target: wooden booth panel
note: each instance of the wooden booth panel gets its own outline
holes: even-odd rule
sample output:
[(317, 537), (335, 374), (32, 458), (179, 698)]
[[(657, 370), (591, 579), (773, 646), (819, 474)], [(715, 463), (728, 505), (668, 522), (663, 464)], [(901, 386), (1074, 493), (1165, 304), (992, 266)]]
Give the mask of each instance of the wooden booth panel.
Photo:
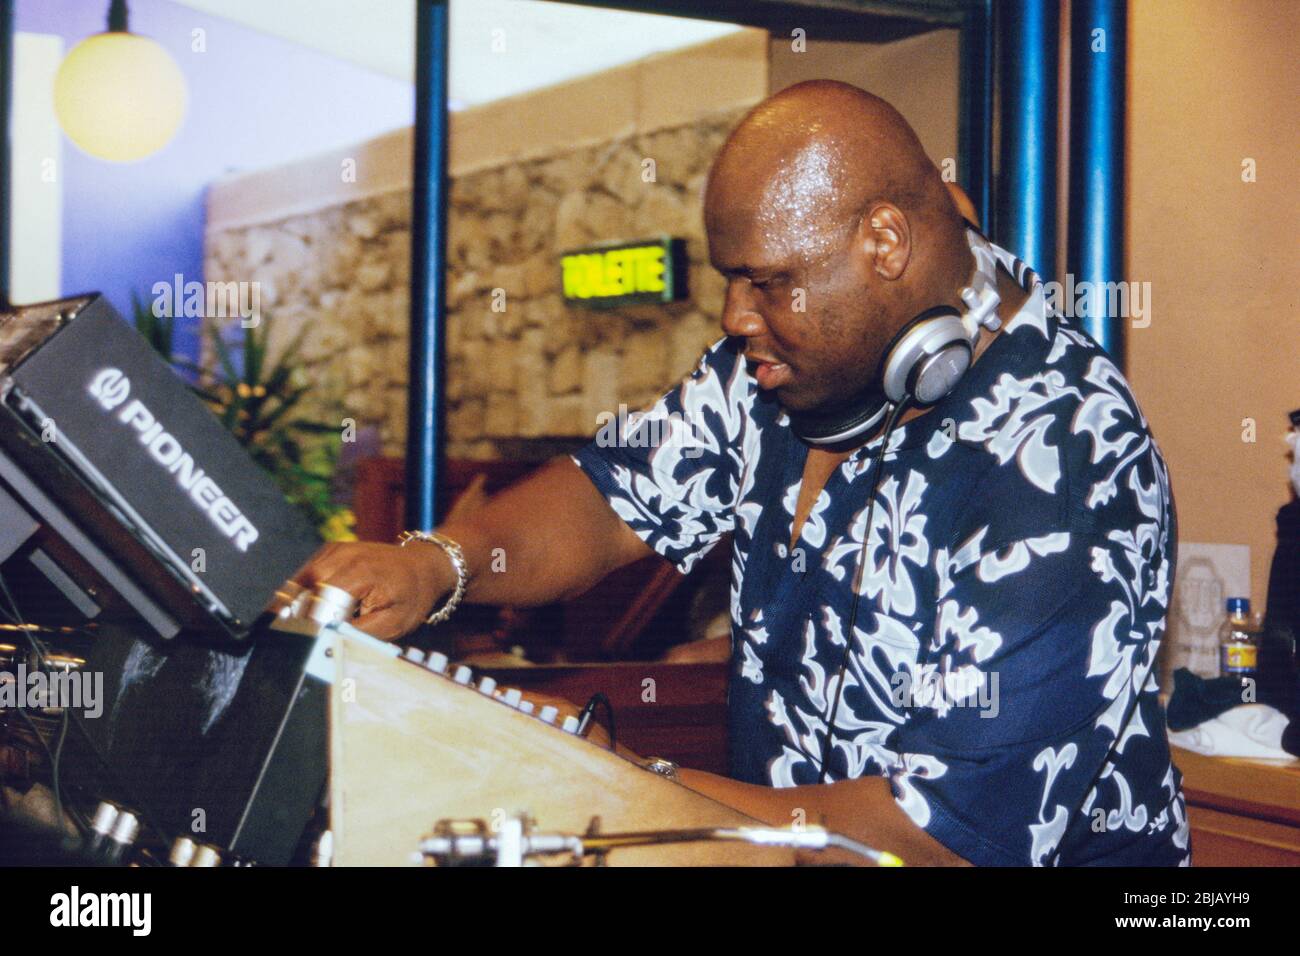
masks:
[[(658, 663), (581, 664), (512, 668), (492, 668), (482, 671), (506, 685), (566, 699), (582, 707), (594, 693), (603, 693), (613, 705), (617, 742), (642, 755), (663, 757), (690, 768), (726, 774), (726, 663)], [(603, 722), (603, 710), (596, 713)]]
[(1191, 825), (1193, 858), (1195, 866), (1257, 867), (1300, 866), (1300, 829), (1196, 806), (1189, 806), (1188, 814)]
[(1268, 761), (1203, 756), (1177, 747), (1172, 749), (1174, 762), (1181, 772), (1192, 832), (1193, 862), (1198, 866), (1300, 866), (1300, 760)]
[[(413, 663), (395, 657), (389, 648), (368, 639), (341, 636), (332, 647), (337, 671), (331, 703), (331, 825), (336, 840), (336, 865), (411, 865), (419, 842), (442, 819), (479, 819), (489, 824), (502, 813), (528, 812), (542, 832), (583, 833), (597, 816), (603, 833), (667, 829), (753, 825), (755, 821), (684, 786), (654, 774), (586, 738), (577, 737)], [(695, 843), (619, 850), (610, 855), (610, 865), (792, 865), (794, 851), (732, 844)]]

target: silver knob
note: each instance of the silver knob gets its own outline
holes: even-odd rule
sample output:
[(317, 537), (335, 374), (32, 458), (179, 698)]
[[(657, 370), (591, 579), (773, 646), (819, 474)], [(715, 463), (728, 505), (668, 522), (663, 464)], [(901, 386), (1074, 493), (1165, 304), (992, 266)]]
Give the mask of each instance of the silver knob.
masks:
[(420, 649), (415, 647), (406, 648), (403, 656), (408, 660), (419, 664), (424, 662), (425, 656), (424, 652)]
[(334, 840), (331, 830), (324, 830), (314, 845), (311, 860), (311, 867), (328, 867), (332, 866)]
[(128, 846), (132, 844), (138, 835), (140, 826), (138, 818), (133, 814), (127, 811), (122, 811), (117, 818), (110, 834), (110, 839), (123, 846)]
[(496, 680), (489, 676), (483, 676), (478, 683), (478, 688), (480, 692), (491, 697), (497, 685)]
[(468, 666), (460, 665), (455, 671), (453, 679), (457, 684), (465, 685), (469, 685), (472, 675), (472, 671)]
[(554, 723), (558, 715), (558, 709), (552, 705), (547, 705), (542, 707), (538, 715), (541, 720), (548, 723)]
[(532, 714), (535, 704), (531, 701), (523, 700), (518, 704), (518, 709), (522, 712), (528, 714)]
[(319, 624), (330, 624), (348, 620), (352, 617), (359, 603), (350, 593), (340, 588), (323, 583), (318, 585), (307, 603), (306, 616)]
[(209, 845), (203, 845), (198, 847), (190, 864), (191, 867), (209, 868), (219, 866), (221, 862), (221, 858), (217, 849)]
[(283, 619), (292, 618), (300, 616), (305, 602), (309, 595), (305, 588), (297, 582), (292, 580), (287, 580), (276, 590), (270, 603), (268, 610), (278, 618)]
[(522, 692), (517, 688), (508, 688), (505, 692), (502, 698), (503, 702), (512, 707), (519, 708), (522, 698)]
[(194, 841), (187, 837), (181, 836), (174, 841), (169, 854), (168, 860), (173, 866), (182, 867), (189, 867), (196, 852), (197, 846)]
[(578, 717), (570, 715), (565, 717), (561, 728), (566, 732), (571, 733), (576, 733), (580, 725)]
[(446, 655), (439, 652), (433, 652), (428, 655), (424, 665), (430, 670), (439, 673), (445, 673), (449, 661)]
[(119, 807), (104, 801), (99, 803), (91, 823), (92, 830), (101, 836), (108, 837), (111, 833), (120, 813)]

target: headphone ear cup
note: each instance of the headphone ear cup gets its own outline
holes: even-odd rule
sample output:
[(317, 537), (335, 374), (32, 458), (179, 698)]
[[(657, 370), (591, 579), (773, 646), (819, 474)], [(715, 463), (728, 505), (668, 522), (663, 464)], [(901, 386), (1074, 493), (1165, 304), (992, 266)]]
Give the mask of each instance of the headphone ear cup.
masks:
[(944, 347), (938, 352), (924, 359), (913, 369), (910, 393), (917, 404), (927, 406), (935, 404), (952, 391), (970, 366), (973, 353), (965, 340)]
[(940, 306), (928, 310), (913, 318), (897, 333), (886, 351), (881, 376), (883, 391), (896, 404), (906, 398), (918, 405), (932, 405), (951, 391), (971, 364), (972, 351), (968, 335), (959, 312), (947, 306)]

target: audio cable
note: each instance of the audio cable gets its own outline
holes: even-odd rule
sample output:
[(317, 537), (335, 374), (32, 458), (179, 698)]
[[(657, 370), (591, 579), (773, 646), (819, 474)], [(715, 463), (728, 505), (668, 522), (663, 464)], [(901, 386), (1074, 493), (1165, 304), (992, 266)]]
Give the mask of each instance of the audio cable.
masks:
[(611, 702), (605, 694), (598, 692), (591, 695), (579, 715), (579, 725), (576, 732), (579, 736), (584, 736), (593, 718), (597, 706), (603, 706), (606, 712), (610, 751), (616, 750), (616, 742), (614, 712)]

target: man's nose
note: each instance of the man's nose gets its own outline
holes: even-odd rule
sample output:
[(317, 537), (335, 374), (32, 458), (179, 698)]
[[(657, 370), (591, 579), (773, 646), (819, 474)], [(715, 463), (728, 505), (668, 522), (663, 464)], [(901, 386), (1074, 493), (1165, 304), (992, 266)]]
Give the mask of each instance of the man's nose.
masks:
[(740, 279), (732, 279), (728, 281), (722, 317), (722, 330), (729, 336), (752, 338), (760, 336), (765, 330), (763, 319), (755, 309), (745, 281)]

